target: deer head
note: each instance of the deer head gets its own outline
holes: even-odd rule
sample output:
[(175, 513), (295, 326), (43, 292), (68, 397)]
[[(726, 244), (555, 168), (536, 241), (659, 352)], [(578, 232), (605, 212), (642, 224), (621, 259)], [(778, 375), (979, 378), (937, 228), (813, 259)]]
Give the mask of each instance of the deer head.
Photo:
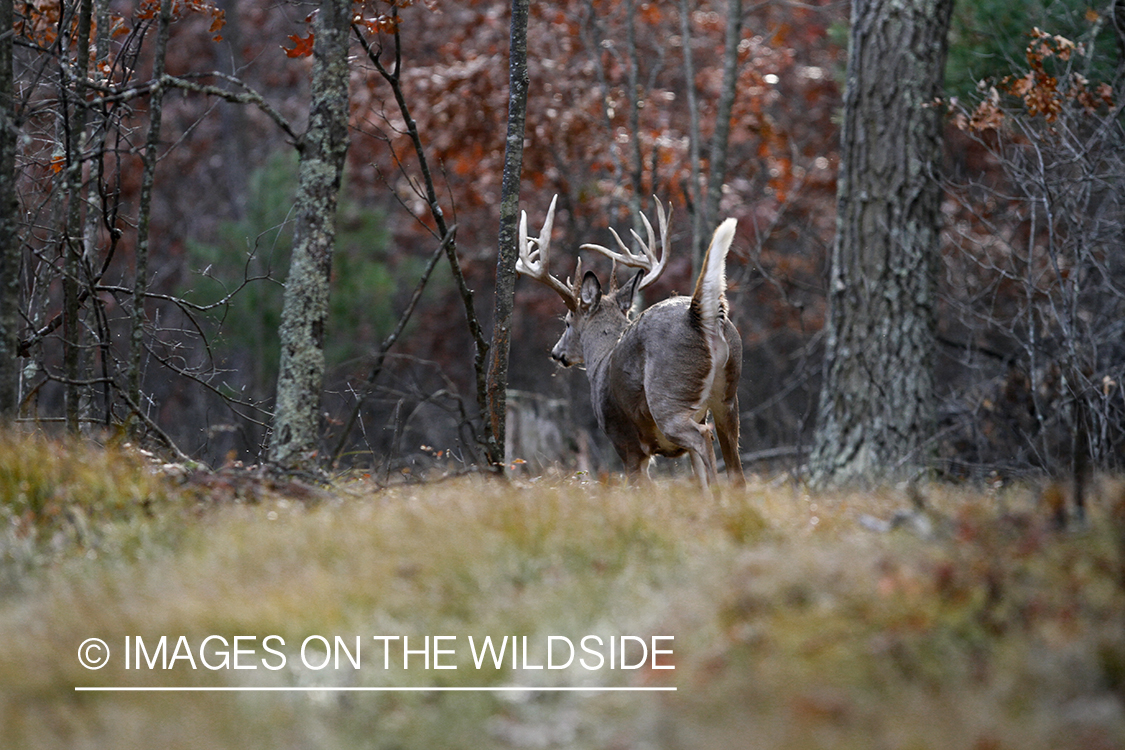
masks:
[[(605, 292), (593, 271), (582, 274), (581, 258), (577, 259), (574, 282), (569, 277), (565, 283), (550, 274), (548, 267), (551, 234), (557, 200), (557, 195), (551, 203), (538, 238), (528, 237), (526, 212), (521, 212), (517, 272), (533, 278), (556, 291), (567, 305), (566, 328), (550, 355), (565, 367), (584, 364), (583, 335), (587, 330), (602, 332), (584, 339), (589, 343), (602, 343), (628, 326), (628, 315), (637, 293), (655, 282), (664, 272), (667, 256), (668, 216), (661, 205), (657, 203), (660, 232), (660, 252), (656, 251), (654, 228), (646, 216), (641, 217), (647, 236), (647, 243), (634, 231), (630, 231), (641, 247), (641, 252), (631, 252), (616, 231), (609, 228), (621, 252), (593, 243), (583, 244), (579, 249), (592, 250), (614, 261), (609, 290)], [(640, 270), (623, 288), (616, 285), (616, 268), (618, 264)]]

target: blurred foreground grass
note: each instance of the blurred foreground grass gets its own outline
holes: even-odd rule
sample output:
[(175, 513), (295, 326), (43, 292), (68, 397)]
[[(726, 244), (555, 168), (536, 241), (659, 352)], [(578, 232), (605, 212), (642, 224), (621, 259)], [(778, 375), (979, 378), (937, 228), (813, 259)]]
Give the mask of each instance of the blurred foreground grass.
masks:
[[(904, 491), (811, 495), (789, 483), (756, 481), (746, 491), (707, 498), (685, 481), (635, 491), (572, 478), (498, 483), (470, 477), (375, 491), (360, 480), (323, 491), (230, 473), (188, 475), (127, 451), (4, 436), (0, 448), (0, 748), (401, 748), (1125, 748), (1125, 607), (1120, 486), (1104, 482), (1083, 530), (1054, 532), (1028, 489), (971, 490), (939, 486), (922, 488), (927, 511), (888, 531), (870, 530), (912, 504)], [(585, 637), (672, 635), (672, 655), (638, 669), (542, 669), (548, 636), (567, 636), (576, 646)], [(676, 692), (75, 692), (75, 686), (283, 687), (675, 686)], [(528, 636), (527, 659), (475, 665), (468, 637)], [(311, 635), (361, 646), (359, 670), (346, 659), (320, 669), (315, 637), (303, 665), (299, 648)], [(426, 636), (453, 636), (429, 670), (418, 653), (402, 668), (401, 638), (384, 651), (374, 636), (406, 636), (417, 650)], [(162, 635), (172, 668), (124, 668), (126, 638), (141, 638), (151, 658)], [(104, 640), (112, 653), (107, 667), (89, 671), (78, 663), (79, 645), (92, 636)], [(241, 668), (208, 669), (231, 651), (241, 636)]]

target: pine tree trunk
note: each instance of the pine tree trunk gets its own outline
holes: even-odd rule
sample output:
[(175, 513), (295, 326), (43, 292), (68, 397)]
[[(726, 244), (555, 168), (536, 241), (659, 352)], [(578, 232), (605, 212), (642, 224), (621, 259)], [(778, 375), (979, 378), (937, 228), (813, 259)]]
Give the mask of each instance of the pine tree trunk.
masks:
[(315, 458), (319, 432), (319, 410), (325, 365), (324, 337), (329, 307), (329, 286), (338, 197), (348, 144), (348, 67), (347, 58), (351, 16), (350, 0), (322, 0), (314, 25), (314, 40), (309, 126), (301, 142), (294, 242), (279, 331), (281, 350), (270, 458), (273, 463), (289, 469), (310, 467)]
[(813, 481), (820, 485), (878, 481), (913, 475), (926, 464), (926, 449), (934, 429), (935, 292), (939, 254), (939, 185), (935, 177), (941, 137), (941, 109), (932, 105), (941, 94), (952, 0), (858, 0), (853, 4), (837, 199), (837, 238), (832, 252), (825, 368), (810, 468)]

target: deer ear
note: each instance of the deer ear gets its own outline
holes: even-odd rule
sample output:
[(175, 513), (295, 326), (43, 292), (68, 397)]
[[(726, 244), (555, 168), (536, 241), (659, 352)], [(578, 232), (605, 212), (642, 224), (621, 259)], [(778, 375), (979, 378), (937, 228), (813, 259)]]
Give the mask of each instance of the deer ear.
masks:
[(600, 301), (602, 294), (602, 288), (595, 274), (591, 271), (587, 271), (583, 278), (580, 291), (580, 299), (583, 306), (590, 309)]
[(628, 315), (629, 311), (632, 307), (636, 291), (639, 283), (644, 274), (644, 271), (639, 271), (626, 285), (616, 292), (615, 300), (620, 309), (623, 314)]

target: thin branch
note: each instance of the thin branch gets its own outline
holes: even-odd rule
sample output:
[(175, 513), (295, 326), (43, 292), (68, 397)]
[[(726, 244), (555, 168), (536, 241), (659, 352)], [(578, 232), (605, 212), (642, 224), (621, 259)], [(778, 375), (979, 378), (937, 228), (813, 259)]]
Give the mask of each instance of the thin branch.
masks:
[(363, 35), (358, 26), (353, 25), (353, 30), (369, 60), (390, 87), (412, 142), (422, 175), (426, 194), (426, 200), (437, 230), (435, 235), (443, 238), (443, 245), (454, 280), (462, 300), (470, 333), (476, 349), (474, 362), (477, 402), (483, 416), (487, 411), (487, 361), (489, 346), (476, 314), (472, 291), (468, 286), (457, 255), (455, 242), (444, 242), (449, 232), (444, 215), (437, 199), (435, 185), (417, 126), (411, 115), (401, 84), (401, 43), (397, 24), (394, 31), (395, 51), (394, 72), (388, 70), (381, 61), (381, 48), (375, 49)]
[(400, 316), (393, 331), (381, 342), (371, 371), (346, 422), (329, 464), (335, 465), (339, 460), (351, 431), (366, 400), (372, 391), (375, 383), (382, 372), (384, 362), (389, 351), (398, 340), (410, 319), (435, 267), (446, 250), (446, 245), (454, 241), (456, 225), (449, 230), (439, 246), (432, 254), (418, 282), (406, 307)]
[[(163, 113), (164, 88), (159, 86), (153, 90), (150, 100), (150, 122), (145, 144), (139, 200), (134, 279), (132, 302), (133, 307), (130, 324), (129, 365), (127, 376), (129, 399), (133, 402), (141, 401), (141, 381), (142, 375), (141, 358), (144, 329), (144, 305), (148, 283), (148, 266), (152, 196)], [(160, 9), (153, 64), (153, 78), (161, 80), (164, 74), (171, 16), (171, 3), (163, 2)]]
[(89, 87), (104, 94), (87, 102), (87, 106), (94, 107), (112, 103), (122, 103), (142, 96), (149, 95), (162, 88), (176, 88), (186, 91), (219, 98), (231, 103), (255, 105), (275, 122), (282, 131), (286, 133), (294, 143), (300, 143), (301, 137), (283, 115), (265, 100), (263, 96), (236, 77), (216, 71), (199, 76), (217, 78), (242, 87), (246, 92), (239, 93), (213, 85), (199, 83), (180, 76), (165, 75), (125, 89), (89, 82)]

